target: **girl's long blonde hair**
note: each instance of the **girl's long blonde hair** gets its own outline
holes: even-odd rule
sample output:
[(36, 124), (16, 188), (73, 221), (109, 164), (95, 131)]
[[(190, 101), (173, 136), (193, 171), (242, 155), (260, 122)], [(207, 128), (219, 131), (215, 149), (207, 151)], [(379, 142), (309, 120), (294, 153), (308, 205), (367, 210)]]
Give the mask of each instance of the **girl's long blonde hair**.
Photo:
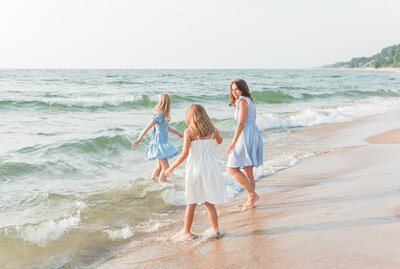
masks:
[(213, 124), (205, 110), (203, 106), (199, 104), (193, 104), (187, 109), (185, 120), (191, 130), (195, 135), (196, 133), (198, 137), (204, 137), (211, 134), (215, 131), (215, 128)]
[(162, 112), (166, 120), (170, 120), (170, 114), (171, 102), (171, 98), (166, 92), (159, 97), (159, 101), (155, 108), (155, 113)]

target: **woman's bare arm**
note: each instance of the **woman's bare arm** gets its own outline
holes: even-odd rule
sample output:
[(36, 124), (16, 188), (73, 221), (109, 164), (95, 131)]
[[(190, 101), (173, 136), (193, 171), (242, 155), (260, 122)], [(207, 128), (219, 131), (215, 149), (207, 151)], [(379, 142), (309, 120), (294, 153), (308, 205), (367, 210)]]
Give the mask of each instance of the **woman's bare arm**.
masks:
[(243, 99), (242, 98), (239, 102), (239, 106), (238, 121), (237, 128), (236, 128), (234, 136), (231, 143), (228, 147), (226, 151), (227, 154), (230, 154), (232, 151), (244, 127), (246, 122), (247, 111), (248, 105), (247, 101)]

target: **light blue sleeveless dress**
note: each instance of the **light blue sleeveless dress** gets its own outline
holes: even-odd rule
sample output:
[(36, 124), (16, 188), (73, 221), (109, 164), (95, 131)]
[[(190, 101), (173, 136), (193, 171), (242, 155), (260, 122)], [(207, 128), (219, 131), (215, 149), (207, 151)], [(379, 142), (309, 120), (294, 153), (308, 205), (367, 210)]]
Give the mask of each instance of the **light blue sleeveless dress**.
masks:
[(256, 167), (263, 164), (263, 144), (261, 135), (259, 130), (256, 124), (256, 109), (253, 103), (250, 98), (242, 96), (241, 95), (234, 105), (236, 105), (235, 120), (238, 120), (239, 105), (239, 101), (242, 99), (246, 100), (248, 104), (247, 112), (246, 121), (245, 125), (237, 141), (233, 150), (229, 155), (228, 160), (227, 167), (237, 167), (252, 166)]
[(164, 119), (165, 118), (162, 112), (158, 112), (151, 117), (156, 123), (152, 129), (152, 138), (148, 147), (145, 154), (148, 160), (160, 159), (171, 158), (177, 155), (178, 153), (176, 149), (172, 144), (168, 143), (168, 129), (169, 121)]

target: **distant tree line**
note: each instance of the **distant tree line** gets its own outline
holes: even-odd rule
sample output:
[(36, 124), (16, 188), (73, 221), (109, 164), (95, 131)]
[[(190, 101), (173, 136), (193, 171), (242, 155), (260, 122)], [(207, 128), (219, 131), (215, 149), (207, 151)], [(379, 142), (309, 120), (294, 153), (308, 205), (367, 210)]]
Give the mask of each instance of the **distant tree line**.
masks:
[(322, 66), (328, 68), (348, 68), (371, 67), (375, 68), (388, 67), (396, 67), (400, 68), (400, 44), (385, 48), (379, 53), (371, 57), (367, 57), (353, 58), (348, 62), (340, 62), (330, 65)]

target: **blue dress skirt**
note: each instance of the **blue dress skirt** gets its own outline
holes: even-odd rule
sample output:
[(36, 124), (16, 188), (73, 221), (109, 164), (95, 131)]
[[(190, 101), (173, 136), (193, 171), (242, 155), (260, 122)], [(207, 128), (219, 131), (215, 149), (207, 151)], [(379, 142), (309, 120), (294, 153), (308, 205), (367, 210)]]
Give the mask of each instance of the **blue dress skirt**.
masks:
[(159, 113), (154, 114), (152, 118), (156, 123), (153, 127), (152, 132), (152, 138), (148, 147), (145, 154), (147, 159), (150, 160), (170, 158), (176, 156), (178, 153), (176, 149), (172, 144), (168, 143), (168, 129), (169, 121), (164, 119), (165, 118), (162, 112), (157, 112)]
[(248, 102), (248, 108), (245, 125), (237, 141), (233, 150), (229, 155), (228, 160), (227, 167), (239, 167), (252, 166), (256, 167), (263, 164), (263, 144), (261, 135), (259, 130), (255, 123), (256, 121), (256, 110), (254, 105), (250, 98), (242, 96), (236, 101), (236, 108), (235, 119), (238, 120), (239, 102), (242, 98)]

